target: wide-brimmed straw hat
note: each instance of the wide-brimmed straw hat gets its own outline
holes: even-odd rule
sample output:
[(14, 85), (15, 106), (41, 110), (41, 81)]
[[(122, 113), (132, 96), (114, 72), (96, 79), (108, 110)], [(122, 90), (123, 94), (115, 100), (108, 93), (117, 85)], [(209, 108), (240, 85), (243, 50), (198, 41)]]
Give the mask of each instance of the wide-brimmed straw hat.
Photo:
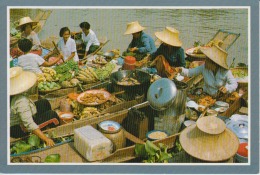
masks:
[(200, 48), (201, 52), (204, 54), (211, 60), (220, 66), (226, 69), (228, 69), (227, 61), (227, 57), (228, 53), (219, 47), (215, 45), (214, 45), (211, 47)]
[(219, 162), (224, 161), (229, 159), (235, 155), (238, 149), (239, 145), (239, 141), (237, 137), (233, 132), (226, 128), (225, 131), (220, 134), (215, 135), (209, 134), (206, 133), (202, 131), (195, 125), (190, 125), (190, 126), (183, 130), (180, 135), (180, 142), (183, 149), (190, 155), (198, 159), (203, 160), (209, 162)]
[(181, 47), (182, 45), (182, 43), (179, 38), (179, 31), (171, 27), (166, 27), (163, 31), (159, 32), (155, 32), (155, 36), (160, 40), (165, 43), (169, 45), (177, 47)]
[(207, 117), (202, 117), (198, 119), (196, 123), (198, 128), (202, 131), (209, 134), (219, 134), (223, 132), (225, 130), (226, 126), (224, 122), (220, 119), (214, 116), (205, 116)]
[(37, 77), (35, 73), (27, 71), (23, 71), (21, 67), (12, 67), (14, 68), (10, 68), (10, 95), (16, 95), (24, 92), (31, 88), (36, 82), (37, 81)]
[(26, 24), (31, 23), (32, 25), (32, 29), (33, 29), (37, 26), (38, 22), (33, 21), (30, 17), (24, 17), (19, 20), (19, 25), (15, 28), (18, 30), (20, 30), (21, 26), (25, 25)]
[(139, 23), (140, 22), (136, 21), (134, 22), (128, 23), (127, 26), (126, 32), (123, 34), (126, 35), (136, 33), (144, 30), (145, 28), (146, 27), (142, 27)]

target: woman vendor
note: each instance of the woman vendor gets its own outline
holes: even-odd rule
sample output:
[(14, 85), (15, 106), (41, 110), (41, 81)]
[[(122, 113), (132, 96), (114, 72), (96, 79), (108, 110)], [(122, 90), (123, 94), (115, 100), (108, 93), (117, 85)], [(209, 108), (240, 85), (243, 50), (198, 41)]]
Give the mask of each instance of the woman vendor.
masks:
[(127, 51), (122, 54), (125, 56), (129, 55), (130, 56), (134, 56), (138, 62), (139, 61), (142, 60), (147, 54), (151, 54), (155, 52), (156, 51), (156, 47), (153, 38), (142, 31), (145, 29), (145, 28), (140, 25), (138, 21), (133, 22), (129, 23), (128, 22), (126, 32), (123, 34), (126, 35), (132, 34), (133, 38), (127, 49)]
[(41, 130), (42, 128), (43, 130), (49, 127), (54, 127), (59, 125), (59, 118), (56, 112), (51, 110), (50, 103), (45, 99), (40, 100), (33, 103), (29, 98), (27, 93), (30, 88), (33, 87), (37, 80), (36, 76), (33, 72), (24, 71), (19, 67), (10, 68), (10, 103), (11, 111), (10, 118), (10, 136), (16, 138), (22, 137), (28, 135), (30, 132), (36, 135), (45, 142), (47, 146), (53, 146), (54, 144), (53, 140), (47, 137)]
[[(61, 60), (57, 63), (60, 64), (64, 62), (62, 61), (64, 60), (66, 62), (70, 60), (74, 60), (76, 62), (80, 61), (77, 53), (75, 40), (70, 37), (70, 31), (68, 27), (64, 27), (60, 29), (60, 31), (59, 36), (62, 37), (58, 43), (58, 48), (60, 52), (61, 56), (63, 59), (63, 60)], [(44, 58), (46, 61), (49, 57), (50, 59), (48, 60), (51, 61), (55, 60), (55, 57), (51, 57), (51, 59), (50, 56), (54, 54), (57, 51), (53, 50), (55, 51), (49, 52), (46, 56), (45, 54)]]
[(186, 63), (185, 62), (184, 53), (184, 49), (180, 46), (182, 46), (182, 42), (179, 39), (179, 31), (175, 29), (170, 27), (166, 27), (164, 31), (160, 32), (155, 32), (155, 35), (162, 43), (159, 47), (154, 53), (149, 56), (149, 59), (153, 61), (151, 64), (151, 66), (155, 65), (157, 70), (158, 74), (163, 77), (167, 77), (171, 79), (175, 76), (176, 72), (174, 68), (172, 67), (185, 67)]
[(204, 78), (204, 84), (203, 91), (212, 96), (215, 97), (217, 96), (219, 92), (224, 93), (222, 94), (230, 93), (236, 90), (236, 89), (238, 85), (236, 80), (233, 76), (231, 71), (229, 69), (226, 61), (228, 53), (223, 50), (219, 47), (215, 45), (211, 46), (213, 47), (207, 48), (202, 48), (200, 49), (202, 53), (206, 55), (206, 57), (205, 64), (195, 68), (191, 69), (187, 69), (183, 68), (179, 69), (182, 74), (189, 77), (196, 76), (200, 74), (202, 74)]
[(24, 38), (18, 41), (18, 46), (21, 51), (24, 52), (24, 55), (18, 57), (18, 66), (22, 67), (23, 70), (30, 71), (36, 73), (42, 73), (40, 66), (49, 67), (57, 63), (62, 57), (62, 55), (60, 55), (52, 61), (48, 62), (46, 61), (41, 57), (40, 56), (33, 53), (30, 53), (31, 49), (33, 46), (32, 42), (28, 39)]
[[(26, 38), (32, 41), (33, 45), (31, 50), (30, 52), (38, 55), (42, 55), (42, 50), (40, 46), (41, 44), (37, 34), (32, 30), (37, 26), (37, 22), (32, 21), (30, 17), (24, 17), (20, 19), (19, 24), (16, 29), (20, 30), (22, 32), (21, 36), (22, 38)], [(18, 48), (15, 48), (11, 49), (11, 55), (14, 59), (15, 58), (23, 54), (16, 49)]]

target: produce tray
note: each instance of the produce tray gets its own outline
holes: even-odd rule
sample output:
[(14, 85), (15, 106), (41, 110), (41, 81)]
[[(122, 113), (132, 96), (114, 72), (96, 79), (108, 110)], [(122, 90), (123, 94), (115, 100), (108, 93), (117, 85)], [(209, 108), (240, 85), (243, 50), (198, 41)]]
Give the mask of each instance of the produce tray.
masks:
[(57, 90), (61, 89), (61, 86), (59, 86), (59, 87), (51, 89), (52, 90), (46, 90), (42, 91), (44, 90), (40, 90), (38, 91), (42, 94), (47, 94)]

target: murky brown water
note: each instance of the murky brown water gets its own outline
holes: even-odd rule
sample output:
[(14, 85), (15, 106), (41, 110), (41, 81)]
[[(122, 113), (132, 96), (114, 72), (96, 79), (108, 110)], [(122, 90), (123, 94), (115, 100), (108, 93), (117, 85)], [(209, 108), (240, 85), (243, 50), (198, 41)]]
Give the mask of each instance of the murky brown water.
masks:
[[(180, 30), (180, 38), (183, 43), (183, 47), (185, 50), (193, 46), (194, 41), (200, 41), (203, 43), (207, 43), (219, 29), (242, 34), (228, 51), (229, 55), (228, 59), (229, 65), (233, 57), (237, 58), (235, 63), (242, 62), (248, 63), (248, 13), (247, 9), (55, 9), (48, 19), (43, 29), (39, 35), (40, 39), (44, 39), (52, 35), (58, 36), (60, 28), (67, 26), (73, 31), (78, 31), (81, 29), (77, 26), (84, 21), (88, 21), (91, 25), (91, 27), (99, 37), (106, 36), (110, 41), (104, 48), (104, 50), (110, 50), (115, 48), (119, 48), (121, 52), (126, 49), (131, 39), (131, 36), (124, 36), (126, 25), (129, 22), (138, 20), (142, 26), (144, 26), (148, 28), (144, 31), (149, 34), (156, 40), (154, 32), (163, 30), (165, 26), (170, 26)], [(39, 10), (17, 10), (11, 10), (11, 21), (16, 20), (23, 16), (30, 16), (33, 18)]]

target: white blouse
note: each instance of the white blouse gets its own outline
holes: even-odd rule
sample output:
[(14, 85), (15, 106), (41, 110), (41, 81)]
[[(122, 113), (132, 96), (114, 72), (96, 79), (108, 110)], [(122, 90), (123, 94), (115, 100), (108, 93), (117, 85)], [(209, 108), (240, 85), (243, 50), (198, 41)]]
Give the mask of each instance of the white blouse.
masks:
[(75, 52), (74, 61), (77, 62), (79, 61), (79, 59), (76, 48), (76, 44), (74, 39), (70, 38), (67, 41), (65, 45), (63, 37), (58, 43), (58, 49), (62, 52), (64, 61), (68, 59), (68, 57), (72, 54), (70, 53)]

